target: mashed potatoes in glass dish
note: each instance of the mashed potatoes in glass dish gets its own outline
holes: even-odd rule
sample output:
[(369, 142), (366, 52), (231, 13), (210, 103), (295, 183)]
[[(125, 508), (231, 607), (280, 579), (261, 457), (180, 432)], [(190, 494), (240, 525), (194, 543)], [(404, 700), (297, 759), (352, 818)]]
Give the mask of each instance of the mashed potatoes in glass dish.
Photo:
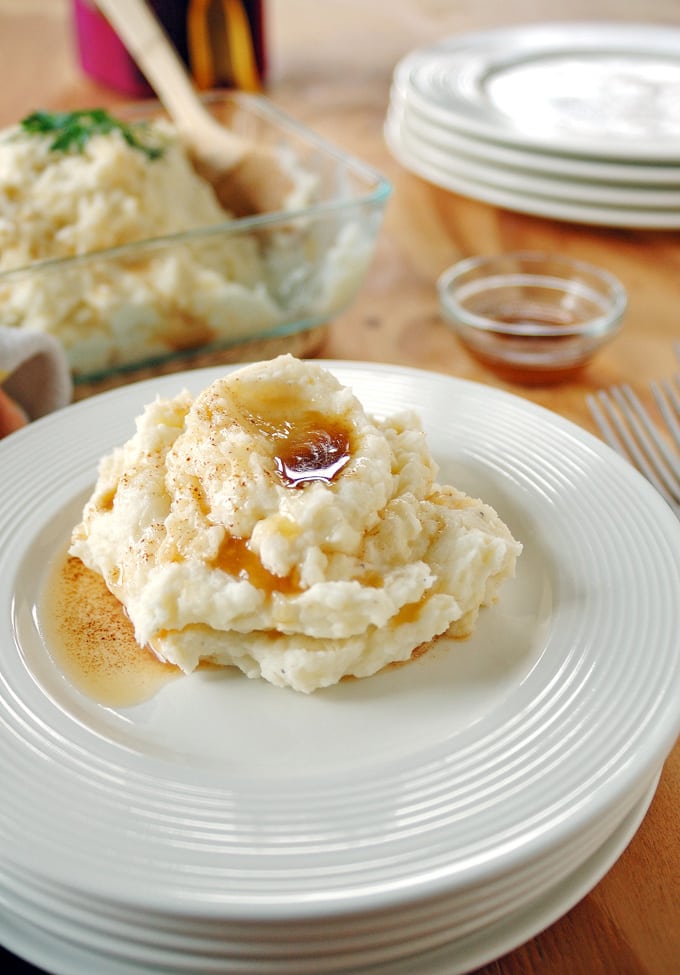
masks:
[(521, 547), (492, 508), (436, 481), (437, 470), (416, 413), (406, 412), (382, 420), (368, 415), (352, 392), (319, 364), (284, 356), (227, 373), (194, 399), (186, 392), (148, 404), (131, 439), (101, 461), (98, 481), (73, 534), (70, 552), (99, 574), (126, 609), (139, 644), (149, 646), (158, 657), (191, 673), (201, 661), (240, 668), (246, 675), (305, 692), (333, 684), (346, 676), (367, 677), (393, 662), (407, 660), (415, 650), (443, 633), (463, 637), (473, 630), (480, 608), (494, 601), (502, 581), (513, 575)]
[(214, 189), (195, 169), (174, 125), (162, 119), (126, 125), (100, 109), (70, 113), (37, 113), (0, 132), (0, 321), (6, 326), (50, 333), (62, 343), (75, 379), (96, 378), (151, 363), (168, 362), (199, 349), (214, 350), (321, 325), (349, 301), (361, 282), (372, 252), (377, 215), (368, 203), (365, 213), (347, 197), (347, 210), (315, 208), (316, 197), (333, 195), (309, 160), (288, 152), (282, 157), (292, 182), (278, 216), (255, 226), (222, 206)]

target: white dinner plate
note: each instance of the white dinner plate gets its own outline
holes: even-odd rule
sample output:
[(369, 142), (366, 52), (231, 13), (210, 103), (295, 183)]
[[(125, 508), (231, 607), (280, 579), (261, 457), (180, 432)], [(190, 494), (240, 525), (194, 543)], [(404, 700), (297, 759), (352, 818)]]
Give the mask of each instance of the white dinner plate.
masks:
[(98, 705), (69, 683), (55, 665), (40, 632), (44, 585), (94, 480), (98, 458), (133, 432), (135, 415), (155, 396), (202, 388), (227, 368), (169, 376), (116, 390), (50, 415), (0, 443), (0, 746), (0, 897), (27, 922), (58, 929), (126, 965), (143, 956), (163, 964), (162, 943), (227, 971), (240, 971), (245, 956), (256, 972), (328, 972), (401, 958), (409, 951), (433, 950), (526, 908), (594, 854), (642, 800), (679, 733), (680, 525), (653, 489), (609, 449), (571, 423), (503, 391), (412, 369), (335, 362), (327, 364), (375, 414), (391, 413), (411, 404), (421, 415), (443, 479), (492, 503), (524, 546), (517, 573), (468, 641), (443, 641), (413, 663), (304, 697), (228, 671), (199, 673), (170, 683), (146, 704), (121, 710)]
[[(479, 173), (481, 178), (505, 182), (507, 186), (548, 196), (604, 205), (676, 209), (680, 208), (680, 165), (662, 170), (658, 167), (631, 166), (617, 167), (613, 164), (594, 163), (590, 165), (590, 175), (586, 177), (586, 166), (580, 161), (570, 160), (566, 157), (549, 157), (542, 153), (532, 154), (459, 135), (431, 122), (394, 92), (390, 104), (388, 118), (391, 129), (399, 128), (403, 139), (408, 136), (423, 153), (430, 152), (437, 154), (439, 163), (454, 169), (463, 169)], [(623, 180), (621, 170), (629, 175)], [(665, 181), (657, 180), (662, 173)]]
[(533, 192), (532, 180), (514, 180), (500, 169), (485, 173), (487, 179), (479, 178), (482, 168), (471, 163), (468, 167), (462, 159), (453, 161), (443, 153), (437, 160), (417, 139), (413, 139), (403, 127), (388, 116), (384, 130), (386, 143), (393, 156), (406, 169), (434, 185), (466, 197), (520, 213), (577, 223), (599, 226), (643, 229), (672, 230), (680, 228), (680, 209), (648, 208), (639, 206), (601, 205), (583, 200), (568, 198), (568, 194), (554, 197)]
[(670, 25), (571, 22), (550, 24), (524, 25), (450, 37), (437, 44), (411, 52), (400, 61), (394, 72), (395, 83), (444, 122), (471, 134), (512, 145), (595, 158), (657, 162), (680, 161), (680, 30)]
[(440, 113), (434, 112), (421, 102), (415, 103), (408, 90), (401, 90), (395, 82), (390, 91), (390, 113), (407, 117), (411, 127), (430, 141), (436, 141), (450, 151), (516, 170), (596, 185), (608, 185), (654, 189), (678, 189), (680, 185), (680, 163), (655, 164), (643, 161), (622, 161), (563, 154), (533, 147), (501, 143), (461, 131), (455, 125), (445, 124)]
[[(355, 975), (413, 975), (415, 963), (419, 975), (462, 975), (515, 949), (565, 914), (601, 880), (622, 854), (637, 831), (651, 803), (657, 784), (656, 779), (646, 794), (632, 809), (610, 837), (591, 856), (545, 894), (520, 910), (512, 911), (500, 920), (484, 926), (470, 935), (418, 955), (416, 959), (393, 959), (385, 965), (379, 964)], [(12, 951), (55, 975), (89, 975), (96, 971), (98, 975), (148, 975), (148, 966), (134, 962), (124, 965), (100, 952), (90, 953), (77, 943), (61, 937), (58, 931), (50, 934), (15, 919), (10, 909), (0, 919), (0, 935)], [(195, 975), (201, 966), (201, 959), (197, 959), (195, 967), (188, 970), (186, 975)], [(173, 958), (173, 972), (180, 972)]]

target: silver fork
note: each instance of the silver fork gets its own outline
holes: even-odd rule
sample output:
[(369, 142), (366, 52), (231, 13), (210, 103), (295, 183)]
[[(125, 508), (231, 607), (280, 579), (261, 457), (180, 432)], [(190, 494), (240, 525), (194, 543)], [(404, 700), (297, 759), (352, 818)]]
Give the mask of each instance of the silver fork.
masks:
[[(661, 494), (676, 514), (680, 518), (680, 375), (673, 379), (651, 383), (650, 388), (667, 429), (666, 435), (662, 434), (635, 392), (630, 385), (615, 386), (587, 397), (588, 406), (605, 441), (640, 470)], [(680, 343), (676, 343), (676, 351), (680, 359)]]

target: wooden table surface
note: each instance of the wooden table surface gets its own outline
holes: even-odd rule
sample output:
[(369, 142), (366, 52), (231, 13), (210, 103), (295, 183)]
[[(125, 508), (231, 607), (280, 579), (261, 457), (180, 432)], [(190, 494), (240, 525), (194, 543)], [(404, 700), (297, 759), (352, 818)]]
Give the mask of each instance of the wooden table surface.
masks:
[[(467, 355), (440, 316), (435, 289), (436, 276), (456, 259), (473, 254), (525, 249), (553, 250), (594, 262), (617, 274), (629, 292), (629, 307), (622, 332), (576, 382), (548, 388), (505, 387), (592, 429), (584, 399), (586, 392), (620, 380), (644, 381), (670, 374), (673, 369), (672, 341), (680, 338), (680, 233), (590, 227), (513, 213), (440, 190), (403, 170), (390, 156), (381, 137), (392, 71), (397, 59), (414, 47), (462, 31), (538, 21), (597, 20), (639, 21), (680, 26), (680, 4), (675, 0), (508, 0), (334, 0), (267, 0), (270, 70), (266, 94), (283, 109), (382, 171), (394, 185), (374, 262), (364, 288), (350, 309), (333, 323), (323, 356), (413, 365), (494, 385), (503, 385)], [(680, 970), (680, 744), (668, 759), (653, 804), (634, 840), (602, 882), (562, 919), (514, 952), (479, 970), (488, 975), (673, 975)], [(69, 0), (0, 0), (0, 124), (9, 124), (33, 109), (113, 105), (123, 97), (85, 77), (78, 66)]]

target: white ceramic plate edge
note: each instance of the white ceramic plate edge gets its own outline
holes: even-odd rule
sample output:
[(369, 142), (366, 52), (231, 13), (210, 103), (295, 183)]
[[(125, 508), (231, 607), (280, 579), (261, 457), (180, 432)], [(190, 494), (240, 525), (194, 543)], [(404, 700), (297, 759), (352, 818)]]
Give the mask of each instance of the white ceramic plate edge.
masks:
[(467, 175), (455, 174), (451, 168), (443, 168), (416, 156), (404, 146), (400, 132), (396, 132), (387, 124), (384, 131), (387, 145), (396, 160), (408, 170), (440, 188), (504, 209), (535, 216), (591, 225), (656, 230), (672, 230), (680, 228), (680, 212), (667, 212), (663, 210), (646, 210), (642, 208), (600, 207), (537, 196), (529, 192), (517, 192), (477, 180)]
[[(575, 870), (536, 902), (489, 925), (469, 936), (421, 955), (361, 969), (339, 971), (336, 975), (413, 975), (415, 964), (419, 975), (460, 975), (487, 964), (516, 949), (542, 932), (566, 914), (602, 880), (634, 838), (652, 802), (658, 782), (657, 777), (648, 791), (599, 849)], [(119, 963), (100, 954), (94, 955), (69, 941), (64, 941), (20, 920), (15, 921), (8, 912), (4, 917), (0, 914), (0, 936), (7, 949), (53, 975), (101, 975), (148, 975), (148, 966)], [(206, 962), (205, 972), (209, 975), (244, 975), (242, 968), (213, 968)], [(194, 965), (187, 969), (181, 967), (173, 968), (175, 975), (198, 975)]]
[(597, 158), (657, 162), (679, 162), (680, 154), (674, 140), (646, 138), (632, 141), (608, 139), (603, 141), (564, 137), (552, 131), (549, 139), (519, 130), (509, 119), (480, 97), (477, 84), (466, 82), (464, 93), (449, 93), (450, 103), (445, 106), (420, 92), (411, 81), (411, 73), (433, 59), (449, 56), (456, 58), (463, 73), (478, 61), (478, 74), (488, 74), (503, 64), (533, 59), (564, 50), (593, 53), (599, 51), (613, 53), (623, 51), (652, 56), (664, 54), (677, 60), (677, 30), (670, 26), (616, 22), (581, 22), (575, 21), (505, 27), (454, 36), (431, 46), (410, 52), (395, 67), (394, 75), (401, 87), (410, 91), (415, 98), (432, 109), (443, 122), (455, 117), (458, 126), (471, 134), (497, 139), (508, 144)]

